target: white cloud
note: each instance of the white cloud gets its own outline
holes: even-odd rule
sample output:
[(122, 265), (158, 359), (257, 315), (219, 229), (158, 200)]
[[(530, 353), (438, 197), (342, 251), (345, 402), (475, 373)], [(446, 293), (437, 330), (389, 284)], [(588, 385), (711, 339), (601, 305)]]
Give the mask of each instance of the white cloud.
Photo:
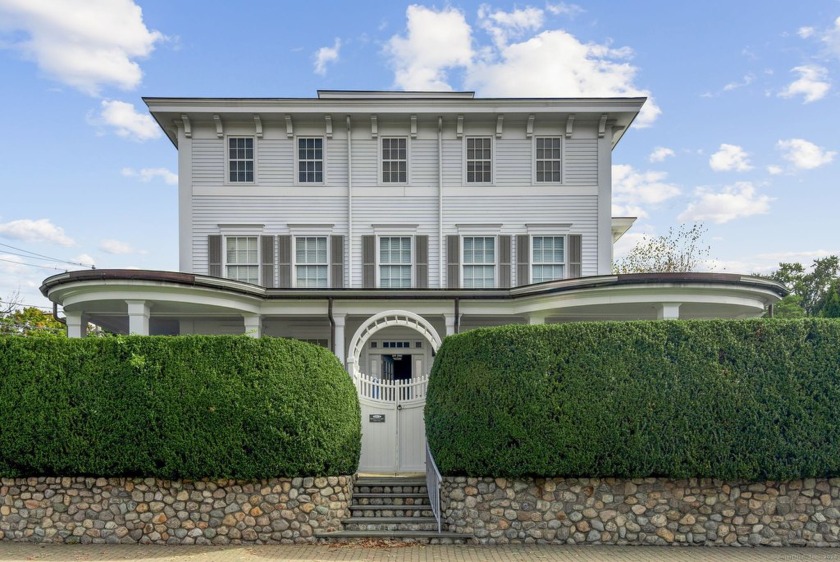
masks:
[(813, 169), (827, 164), (832, 162), (837, 153), (836, 151), (828, 151), (817, 145), (806, 140), (794, 138), (795, 139), (781, 140), (777, 142), (777, 147), (782, 153), (782, 157), (793, 165), (796, 169)]
[(26, 241), (31, 242), (45, 242), (58, 244), (65, 247), (74, 245), (75, 243), (71, 238), (67, 236), (62, 228), (53, 224), (49, 219), (20, 219), (5, 223), (0, 223), (0, 237)]
[(554, 4), (547, 4), (546, 9), (551, 13), (555, 15), (566, 15), (573, 17), (586, 11), (582, 7), (576, 4), (571, 4), (563, 2), (559, 2)]
[(101, 240), (99, 248), (102, 251), (109, 254), (122, 255), (135, 253), (135, 249), (127, 243), (112, 239)]
[(117, 135), (123, 137), (141, 141), (155, 139), (161, 137), (161, 132), (158, 126), (150, 115), (138, 112), (132, 104), (117, 100), (102, 100), (101, 105), (101, 112), (93, 121), (107, 125), (114, 128)]
[(81, 264), (86, 267), (91, 267), (95, 266), (95, 261), (93, 257), (85, 253), (83, 253), (75, 257), (71, 260)]
[(750, 85), (755, 79), (755, 75), (751, 74), (748, 74), (744, 76), (740, 82), (731, 82), (723, 86), (723, 91), (731, 91), (743, 87)]
[(178, 185), (178, 175), (166, 168), (144, 168), (137, 170), (127, 167), (121, 170), (121, 174), (126, 177), (137, 177), (142, 181), (148, 183), (157, 178), (162, 179), (166, 184), (173, 185)]
[(407, 33), (405, 37), (397, 35), (391, 37), (386, 46), (386, 51), (391, 57), (391, 62), (395, 70), (395, 85), (406, 90), (451, 90), (448, 80), (447, 71), (452, 68), (469, 66), (473, 57), (471, 29), (462, 12), (451, 7), (438, 11), (418, 5), (412, 5), (407, 8)]
[[(153, 51), (155, 44), (165, 39), (161, 32), (149, 30), (144, 23), (141, 8), (130, 0), (3, 0), (0, 5), (0, 30), (8, 32), (11, 45), (37, 64), (44, 73), (89, 95), (98, 95), (103, 86), (112, 85), (124, 89), (133, 89), (141, 82), (142, 72), (135, 59), (146, 57)], [(18, 32), (23, 32), (25, 38), (17, 39)]]
[(341, 46), (341, 42), (339, 38), (336, 38), (332, 47), (321, 47), (315, 54), (315, 63), (314, 72), (319, 75), (323, 76), (326, 75), (327, 63), (333, 63), (339, 60), (339, 54)]
[(828, 72), (826, 68), (816, 65), (801, 65), (791, 70), (799, 74), (799, 78), (791, 83), (783, 90), (778, 95), (782, 97), (789, 98), (800, 95), (804, 96), (804, 103), (809, 103), (824, 98), (832, 85), (827, 80)]
[(695, 198), (677, 218), (681, 221), (709, 221), (720, 224), (737, 219), (768, 212), (771, 198), (765, 195), (759, 195), (754, 185), (750, 182), (738, 182), (717, 192), (707, 188), (698, 188), (695, 193)]
[(806, 26), (798, 28), (797, 32), (798, 36), (804, 39), (806, 39), (814, 35), (815, 31), (814, 27)]
[(520, 37), (530, 31), (542, 29), (544, 14), (542, 10), (531, 7), (506, 12), (501, 10), (491, 11), (491, 7), (485, 4), (480, 7), (478, 13), (479, 23), (491, 36), (497, 47), (504, 48), (512, 37)]
[[(450, 7), (439, 11), (415, 5), (407, 9), (407, 32), (405, 36), (395, 35), (388, 42), (386, 52), (395, 70), (395, 85), (406, 90), (452, 90), (450, 73), (461, 70), (464, 74), (463, 88), (476, 90), (480, 96), (519, 97), (649, 97), (635, 123), (639, 127), (649, 126), (661, 112), (648, 91), (634, 84), (637, 68), (628, 62), (633, 52), (628, 48), (614, 48), (608, 44), (584, 43), (563, 30), (548, 30), (537, 33), (537, 11), (490, 12), (486, 7), (479, 14), (479, 24), (502, 30), (504, 41), (491, 31), (494, 41), (484, 45), (473, 45), (472, 28), (460, 11)], [(507, 43), (514, 37), (521, 40)]]
[(613, 195), (612, 215), (617, 216), (635, 216), (643, 219), (649, 215), (644, 207), (657, 205), (680, 194), (680, 189), (676, 185), (666, 182), (667, 173), (657, 171), (637, 171), (632, 166), (624, 164), (612, 165)]
[(747, 171), (752, 169), (747, 153), (740, 146), (723, 143), (720, 146), (719, 150), (710, 156), (709, 163), (711, 169), (715, 171)]
[(767, 168), (767, 172), (772, 175), (779, 175), (783, 173), (783, 169), (781, 166), (775, 165), (768, 165)]
[(665, 160), (666, 158), (675, 156), (675, 152), (671, 149), (666, 147), (656, 147), (649, 156), (649, 162), (660, 162)]

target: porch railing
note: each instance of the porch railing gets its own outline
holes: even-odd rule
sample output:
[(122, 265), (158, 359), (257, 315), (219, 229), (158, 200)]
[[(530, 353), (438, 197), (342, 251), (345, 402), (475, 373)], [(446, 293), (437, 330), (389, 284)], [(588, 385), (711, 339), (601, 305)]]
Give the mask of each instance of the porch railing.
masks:
[(442, 478), (431, 452), (428, 443), (426, 445), (426, 483), (432, 511), (437, 523), (438, 533), (441, 533), (441, 507), (440, 494)]

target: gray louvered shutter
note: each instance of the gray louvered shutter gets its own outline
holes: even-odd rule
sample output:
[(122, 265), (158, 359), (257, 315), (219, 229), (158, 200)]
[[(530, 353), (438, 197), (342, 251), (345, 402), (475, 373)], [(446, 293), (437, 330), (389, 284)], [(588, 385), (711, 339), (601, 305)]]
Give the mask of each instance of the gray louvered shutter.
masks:
[(338, 235), (330, 236), (330, 254), (331, 258), (330, 271), (330, 288), (344, 288), (344, 236)]
[(447, 235), (447, 287), (456, 289), (460, 287), (460, 237), (457, 235)]
[(578, 234), (568, 236), (569, 246), (569, 256), (568, 260), (569, 264), (568, 278), (577, 278), (582, 276), (582, 236)]
[(361, 237), (362, 239), (362, 258), (363, 288), (376, 288), (376, 244), (374, 235), (365, 235)]
[(499, 288), (509, 288), (511, 285), (511, 235), (500, 235), (498, 238), (499, 250), (498, 254), (499, 260)]
[(416, 267), (415, 278), (415, 284), (416, 288), (428, 288), (428, 235), (419, 235), (415, 237), (415, 263)]
[(530, 277), (529, 273), (530, 265), (530, 237), (526, 234), (518, 235), (516, 237), (517, 269), (517, 278), (516, 280), (517, 286), (520, 286), (529, 284)]
[(275, 249), (274, 236), (266, 235), (260, 237), (261, 251), (261, 283), (263, 287), (272, 288), (275, 286)]
[(277, 286), (280, 288), (292, 288), (292, 235), (282, 235), (277, 237), (278, 255), (278, 282)]
[(222, 277), (222, 235), (208, 235), (208, 275), (218, 277)]

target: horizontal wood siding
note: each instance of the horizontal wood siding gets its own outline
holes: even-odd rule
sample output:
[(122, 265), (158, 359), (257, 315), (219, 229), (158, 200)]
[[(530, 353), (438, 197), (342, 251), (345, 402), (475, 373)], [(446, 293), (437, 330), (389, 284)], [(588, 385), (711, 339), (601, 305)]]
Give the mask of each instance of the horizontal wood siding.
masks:
[(194, 138), (192, 142), (192, 175), (193, 185), (200, 186), (213, 186), (222, 185), (225, 180), (225, 153), (223, 139), (208, 139)]
[(353, 162), (353, 187), (371, 187), (378, 185), (378, 167), (379, 163), (378, 156), (378, 139), (365, 138), (359, 139), (354, 136), (352, 148), (353, 152), (352, 156)]
[(437, 140), (425, 139), (413, 139), (409, 142), (411, 149), (409, 160), (409, 174), (412, 186), (437, 186), (439, 181), (438, 176), (438, 169)]
[(326, 181), (328, 186), (343, 187), (347, 185), (347, 140), (334, 138), (326, 140), (327, 151), (325, 156), (326, 176)]
[(598, 174), (598, 160), (597, 139), (573, 139), (566, 140), (565, 149), (565, 183), (571, 185), (596, 185)]
[(531, 184), (532, 174), (532, 145), (530, 140), (514, 140), (498, 139), (495, 143), (495, 154), (494, 171), (495, 175), (494, 184), (498, 186), (509, 186), (513, 187)]
[(457, 139), (444, 139), (442, 144), (443, 170), (444, 185), (459, 186), (463, 184), (463, 145), (461, 140)]
[(258, 183), (265, 186), (276, 185), (288, 186), (293, 184), (295, 176), (294, 145), (293, 139), (258, 139), (258, 159), (256, 164)]

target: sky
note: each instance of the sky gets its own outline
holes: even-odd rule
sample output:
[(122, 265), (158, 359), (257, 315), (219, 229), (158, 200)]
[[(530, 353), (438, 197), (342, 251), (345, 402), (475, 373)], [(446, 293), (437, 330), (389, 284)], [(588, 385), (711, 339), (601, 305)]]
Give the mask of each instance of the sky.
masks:
[(613, 153), (613, 215), (639, 217), (632, 229), (616, 246), (616, 256), (624, 255), (639, 239), (700, 222), (710, 251), (706, 269), (734, 273), (770, 273), (782, 262), (812, 263), (814, 259), (840, 253), (838, 178), (840, 174), (840, 0), (708, 0), (690, 3), (671, 0), (589, 1), (404, 3), (397, 1), (234, 2), (211, 0), (0, 0), (0, 113), (5, 133), (0, 139), (0, 301), (17, 293), (23, 305), (52, 306), (37, 290), (44, 278), (66, 270), (90, 267), (177, 270), (177, 152), (148, 114), (140, 97), (315, 97), (318, 89), (475, 91), (477, 97), (551, 97), (646, 96), (649, 101)]

